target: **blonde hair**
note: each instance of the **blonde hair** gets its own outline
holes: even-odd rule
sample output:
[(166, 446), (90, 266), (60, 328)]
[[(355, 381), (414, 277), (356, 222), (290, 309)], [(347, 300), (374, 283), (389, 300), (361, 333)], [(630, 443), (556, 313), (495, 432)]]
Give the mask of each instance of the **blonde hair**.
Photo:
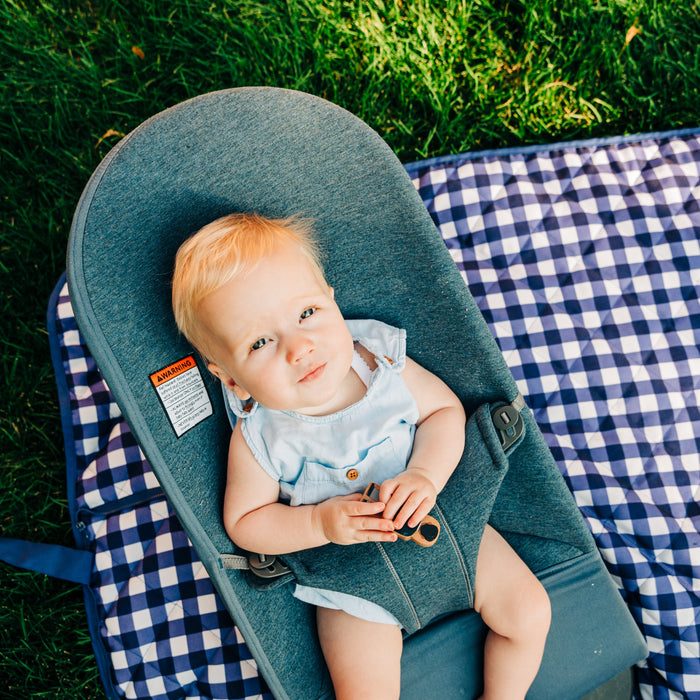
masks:
[(286, 243), (294, 244), (304, 253), (321, 280), (325, 281), (319, 250), (312, 234), (310, 222), (297, 217), (271, 219), (254, 213), (250, 214), (232, 214), (218, 219), (206, 225), (183, 243), (177, 252), (172, 283), (172, 305), (176, 323), (180, 331), (196, 349), (206, 355), (206, 338), (198, 318), (198, 307), (205, 298), (217, 291), (233, 278), (248, 271)]

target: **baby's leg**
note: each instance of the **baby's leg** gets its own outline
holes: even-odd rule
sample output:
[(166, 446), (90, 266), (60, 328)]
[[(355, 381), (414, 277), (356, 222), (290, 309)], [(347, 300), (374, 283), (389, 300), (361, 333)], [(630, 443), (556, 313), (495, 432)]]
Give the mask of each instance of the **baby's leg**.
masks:
[(483, 700), (516, 700), (524, 698), (538, 671), (551, 618), (550, 602), (546, 592), (538, 580), (502, 537), (492, 528), (487, 526), (481, 543), (477, 561), (475, 588), (475, 608), (489, 628), (485, 647)]
[(317, 607), (317, 623), (320, 642), (332, 680), (337, 700), (357, 699), (382, 700), (398, 699), (400, 691), (400, 663), (402, 648), (402, 633), (397, 625), (369, 622), (350, 615), (343, 611)]

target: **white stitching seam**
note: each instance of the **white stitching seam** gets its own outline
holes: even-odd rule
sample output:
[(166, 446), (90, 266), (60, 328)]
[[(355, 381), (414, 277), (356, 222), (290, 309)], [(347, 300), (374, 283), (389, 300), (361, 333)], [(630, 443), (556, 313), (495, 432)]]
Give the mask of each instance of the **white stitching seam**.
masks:
[(399, 576), (380, 542), (375, 542), (388, 568), (392, 574), (410, 609), (418, 629), (421, 628), (420, 620), (403, 584)]
[(452, 545), (454, 551), (458, 559), (470, 600), (472, 607), (474, 602), (474, 597), (471, 585), (469, 580), (467, 567), (461, 552), (457, 545), (456, 540), (439, 506), (436, 504), (434, 507), (435, 512)]

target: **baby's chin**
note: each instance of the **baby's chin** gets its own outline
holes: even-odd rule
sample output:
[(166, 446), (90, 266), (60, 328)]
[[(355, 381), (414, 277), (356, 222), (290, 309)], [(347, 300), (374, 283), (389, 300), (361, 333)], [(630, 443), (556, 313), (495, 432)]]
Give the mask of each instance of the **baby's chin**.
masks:
[(329, 415), (345, 408), (355, 401), (348, 402), (343, 399), (344, 392), (341, 391), (340, 385), (319, 390), (311, 403), (300, 408), (295, 409), (296, 412), (305, 415), (316, 416)]

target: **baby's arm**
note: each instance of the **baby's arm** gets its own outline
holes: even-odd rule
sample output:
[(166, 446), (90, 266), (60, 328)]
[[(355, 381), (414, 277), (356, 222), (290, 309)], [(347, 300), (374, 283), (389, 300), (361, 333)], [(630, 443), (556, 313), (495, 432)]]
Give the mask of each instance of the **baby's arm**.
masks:
[(434, 505), (437, 495), (444, 487), (461, 458), (464, 449), (465, 431), (465, 412), (459, 399), (441, 379), (408, 358), (401, 376), (415, 398), (419, 413), (412, 452), (406, 470), (395, 477), (384, 482), (380, 488), (380, 498), (386, 505), (383, 517), (393, 519), (397, 530), (407, 523), (411, 526), (417, 526)]
[(238, 546), (248, 551), (269, 554), (282, 554), (323, 545), (328, 543), (345, 544), (367, 541), (395, 541), (394, 525), (390, 519), (374, 517), (384, 509), (384, 503), (365, 503), (360, 501), (361, 494), (333, 498), (315, 505), (290, 506), (279, 502), (279, 484), (265, 472), (255, 459), (243, 437), (238, 424), (231, 437), (223, 520), (228, 534)]

